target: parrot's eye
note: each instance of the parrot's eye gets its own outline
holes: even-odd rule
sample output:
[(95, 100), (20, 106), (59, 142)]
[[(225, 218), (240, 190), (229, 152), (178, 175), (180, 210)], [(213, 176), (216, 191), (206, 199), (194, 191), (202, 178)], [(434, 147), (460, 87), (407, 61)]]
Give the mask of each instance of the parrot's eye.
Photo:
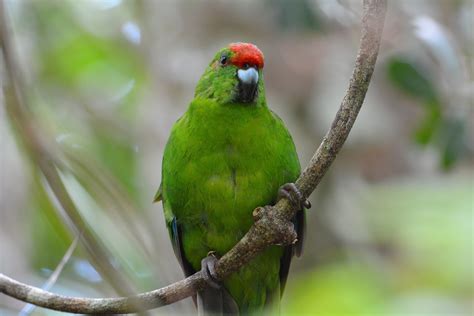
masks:
[(227, 65), (228, 61), (228, 56), (224, 55), (222, 56), (221, 56), (219, 61), (222, 66), (223, 66)]

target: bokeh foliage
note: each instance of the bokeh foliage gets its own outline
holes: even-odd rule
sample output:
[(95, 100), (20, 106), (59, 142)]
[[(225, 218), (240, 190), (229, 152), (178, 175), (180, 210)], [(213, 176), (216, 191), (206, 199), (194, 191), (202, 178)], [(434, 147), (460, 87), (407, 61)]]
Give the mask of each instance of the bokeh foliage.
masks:
[(414, 140), (422, 146), (432, 144), (439, 152), (440, 166), (445, 169), (450, 169), (467, 150), (466, 137), (466, 121), (467, 117), (454, 117), (447, 111), (442, 99), (438, 94), (436, 85), (431, 78), (435, 76), (422, 68), (420, 63), (401, 56), (394, 56), (387, 62), (387, 73), (389, 78), (397, 88), (414, 98), (423, 108), (424, 116), (414, 134)]
[[(22, 74), (26, 78), (27, 108), (44, 137), (53, 142), (61, 178), (91, 233), (110, 251), (112, 264), (136, 292), (156, 288), (182, 277), (170, 248), (158, 205), (151, 205), (154, 190), (159, 184), (161, 151), (172, 123), (184, 110), (201, 71), (220, 44), (238, 40), (252, 40), (265, 49), (267, 94), (271, 106), (290, 127), (304, 166), (330, 123), (324, 121), (324, 116), (332, 117), (349, 78), (342, 65), (352, 66), (358, 35), (359, 2), (330, 1), (196, 2), (95, 0), (46, 0), (38, 1), (10, 1), (12, 28)], [(382, 50), (366, 103), (348, 143), (313, 199), (314, 208), (308, 215), (309, 225), (304, 257), (294, 263), (283, 301), (282, 315), (469, 315), (473, 292), (472, 249), (472, 105), (462, 86), (472, 84), (470, 41), (462, 37), (467, 28), (454, 22), (463, 18), (469, 1), (433, 1), (413, 7), (411, 0), (391, 3)], [(44, 178), (27, 151), (20, 151), (22, 157), (21, 174), (27, 174), (26, 188), (19, 188), (26, 203), (5, 206), (5, 217), (16, 217), (16, 205), (25, 210), (17, 230), (26, 229), (26, 242), (24, 280), (36, 275), (38, 285), (53, 271), (75, 235)], [(72, 295), (110, 296), (120, 292), (97, 272), (90, 253), (80, 244), (52, 291)], [(194, 310), (189, 300), (151, 313), (189, 313)], [(20, 305), (0, 302), (0, 313), (14, 313)], [(371, 138), (357, 138), (357, 132), (369, 125)], [(377, 121), (390, 132), (375, 129), (366, 122)], [(438, 37), (423, 37), (423, 27)], [(4, 265), (15, 272), (16, 261)], [(11, 180), (1, 186), (22, 186)], [(424, 7), (429, 16), (414, 11)], [(332, 84), (338, 92), (328, 93)], [(419, 29), (404, 26), (415, 23)], [(8, 168), (8, 158), (1, 167)], [(445, 12), (442, 16), (430, 12)]]

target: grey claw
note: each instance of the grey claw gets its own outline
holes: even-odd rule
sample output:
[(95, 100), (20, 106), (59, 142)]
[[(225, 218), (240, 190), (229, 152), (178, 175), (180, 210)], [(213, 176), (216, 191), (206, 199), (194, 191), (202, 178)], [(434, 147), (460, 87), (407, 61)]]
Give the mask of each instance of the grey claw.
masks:
[(220, 289), (222, 286), (221, 282), (219, 281), (218, 280), (215, 268), (215, 265), (218, 260), (214, 255), (214, 254), (211, 253), (201, 261), (201, 271), (205, 280), (211, 287), (216, 289)]
[(312, 206), (310, 201), (306, 199), (303, 203), (303, 205), (306, 209), (310, 209)]
[(311, 203), (306, 199), (305, 199), (300, 191), (296, 186), (294, 183), (286, 183), (279, 188), (278, 195), (279, 199), (284, 198), (288, 199), (289, 201), (295, 205), (298, 205), (301, 209), (305, 208), (307, 209), (311, 208)]

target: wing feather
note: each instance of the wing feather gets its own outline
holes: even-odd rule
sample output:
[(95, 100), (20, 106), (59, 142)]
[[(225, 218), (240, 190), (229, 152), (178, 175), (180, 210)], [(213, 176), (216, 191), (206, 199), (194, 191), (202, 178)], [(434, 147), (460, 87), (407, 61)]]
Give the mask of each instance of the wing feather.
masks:
[(297, 234), (298, 241), (294, 245), (286, 246), (282, 257), (280, 261), (280, 295), (282, 295), (284, 291), (292, 259), (295, 254), (298, 258), (302, 255), (304, 239), (306, 228), (306, 219), (305, 210), (299, 210), (296, 214), (293, 220)]

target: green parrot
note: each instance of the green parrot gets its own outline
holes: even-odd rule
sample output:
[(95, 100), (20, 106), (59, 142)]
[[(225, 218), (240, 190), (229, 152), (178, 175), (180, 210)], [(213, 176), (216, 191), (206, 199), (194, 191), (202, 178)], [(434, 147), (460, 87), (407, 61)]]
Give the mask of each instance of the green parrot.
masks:
[[(263, 77), (264, 55), (255, 45), (247, 43), (233, 43), (219, 51), (212, 60), (197, 84), (194, 98), (185, 114), (175, 123), (165, 149), (162, 165), (162, 181), (154, 201), (162, 200), (165, 218), (176, 255), (186, 277), (201, 269), (208, 278), (211, 286), (197, 295), (194, 299), (200, 314), (250, 315), (263, 313), (266, 307), (278, 305), (287, 277), (292, 257), (301, 253), (305, 221), (304, 207), (309, 208), (309, 202), (303, 199), (293, 183), (300, 174), (300, 165), (292, 138), (281, 119), (267, 107)], [(229, 251), (244, 235), (253, 223), (252, 213), (255, 207), (273, 204), (283, 197), (288, 198), (300, 207), (294, 221), (298, 237), (297, 244), (290, 246), (271, 246), (252, 261), (220, 283), (215, 280), (213, 266), (218, 257)]]

